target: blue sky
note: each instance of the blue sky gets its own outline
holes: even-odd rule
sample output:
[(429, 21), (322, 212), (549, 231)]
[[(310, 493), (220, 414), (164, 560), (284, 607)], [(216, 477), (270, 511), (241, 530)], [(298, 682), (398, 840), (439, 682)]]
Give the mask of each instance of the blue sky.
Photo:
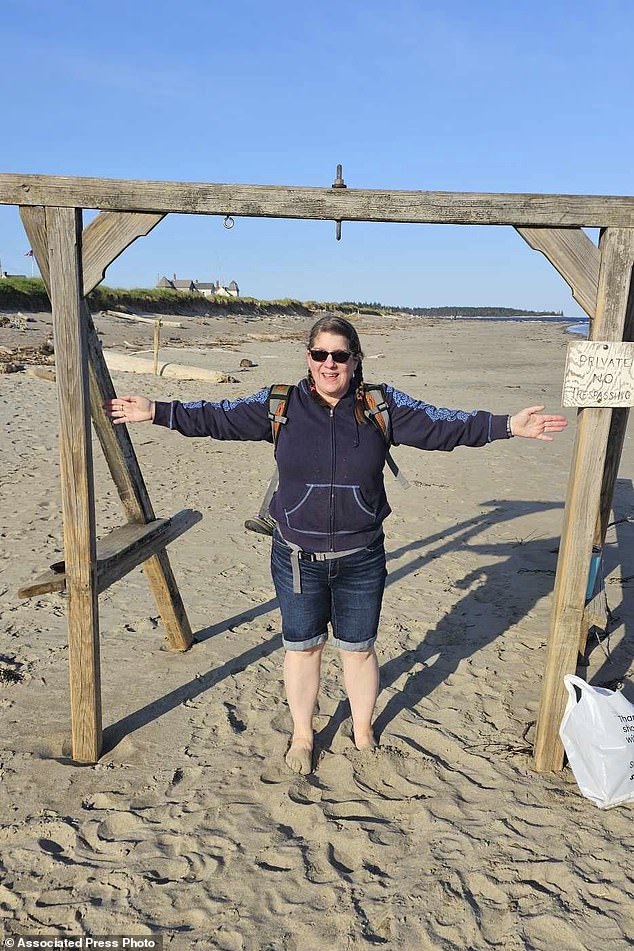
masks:
[[(625, 0), (505, 2), (496, 0), (323, 2), (319, 3), (189, 0), (189, 4), (120, 0), (3, 0), (0, 27), (2, 102), (0, 171), (187, 181), (331, 186), (339, 162), (349, 187), (471, 191), (632, 194), (632, 131), (634, 11)], [(375, 301), (414, 306), (493, 304), (581, 313), (567, 286), (540, 254), (532, 251), (511, 228), (344, 223), (342, 242), (335, 242), (335, 223), (240, 218), (229, 232), (216, 217), (169, 216), (151, 235), (137, 242), (109, 269), (105, 282), (117, 286), (152, 286), (158, 274), (238, 282), (245, 296)], [(0, 206), (0, 259), (6, 270), (30, 273), (26, 240), (15, 208)]]

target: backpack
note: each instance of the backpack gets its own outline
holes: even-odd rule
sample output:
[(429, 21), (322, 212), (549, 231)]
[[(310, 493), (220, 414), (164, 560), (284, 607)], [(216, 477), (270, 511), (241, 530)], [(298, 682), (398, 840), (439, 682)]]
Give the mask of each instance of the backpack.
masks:
[[(379, 384), (364, 383), (364, 415), (380, 431), (387, 448), (386, 461), (390, 469), (403, 488), (408, 488), (410, 484), (401, 472), (390, 451), (391, 446), (395, 445), (392, 436), (392, 429), (388, 406), (383, 386)], [(267, 413), (270, 420), (275, 453), (282, 425), (286, 424), (288, 420), (286, 410), (294, 384), (275, 384), (271, 387), (267, 403)]]

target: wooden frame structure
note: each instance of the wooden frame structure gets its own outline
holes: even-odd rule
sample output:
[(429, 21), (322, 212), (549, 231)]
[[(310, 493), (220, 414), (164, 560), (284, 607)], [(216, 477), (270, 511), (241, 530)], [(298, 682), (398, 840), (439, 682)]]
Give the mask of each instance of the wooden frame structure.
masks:
[[(68, 623), (74, 759), (94, 763), (101, 751), (101, 726), (97, 594), (132, 567), (142, 562), (173, 648), (184, 650), (191, 644), (191, 632), (164, 546), (200, 516), (187, 512), (171, 520), (156, 520), (126, 428), (111, 426), (101, 403), (115, 394), (85, 298), (102, 279), (109, 264), (136, 239), (147, 234), (168, 213), (394, 222), (513, 226), (531, 247), (543, 253), (570, 286), (572, 294), (591, 319), (590, 339), (616, 342), (633, 340), (634, 197), (463, 193), (159, 182), (10, 174), (0, 174), (0, 204), (16, 204), (51, 298), (56, 345), (66, 586), (69, 592)], [(562, 676), (574, 672), (586, 641), (585, 596), (593, 546), (604, 542), (629, 411), (604, 407), (579, 409), (555, 584), (552, 616), (534, 751), (534, 767), (539, 771), (561, 769), (564, 753), (557, 733), (567, 699)], [(128, 517), (127, 538), (118, 537), (98, 547), (95, 538), (90, 422), (91, 417)], [(101, 213), (82, 231), (82, 209), (97, 209)], [(598, 248), (585, 233), (583, 227), (602, 229)]]

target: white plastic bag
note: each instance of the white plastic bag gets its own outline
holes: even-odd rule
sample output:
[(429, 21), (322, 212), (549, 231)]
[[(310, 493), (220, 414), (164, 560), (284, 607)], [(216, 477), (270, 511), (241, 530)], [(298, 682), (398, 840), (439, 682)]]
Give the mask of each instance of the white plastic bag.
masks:
[[(559, 731), (569, 762), (581, 793), (603, 809), (634, 800), (634, 706), (620, 692), (590, 685), (576, 676), (566, 675), (563, 680), (570, 695)], [(576, 687), (581, 691), (581, 697), (577, 700)]]

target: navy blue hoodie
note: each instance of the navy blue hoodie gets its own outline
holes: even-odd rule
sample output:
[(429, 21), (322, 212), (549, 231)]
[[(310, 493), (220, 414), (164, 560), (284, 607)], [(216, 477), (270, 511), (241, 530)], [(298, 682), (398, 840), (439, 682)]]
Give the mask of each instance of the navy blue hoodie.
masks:
[[(304, 379), (292, 391), (287, 408), (288, 423), (281, 427), (276, 452), (280, 483), (269, 508), (283, 538), (309, 552), (342, 551), (366, 546), (375, 536), (391, 510), (385, 492), (383, 476), (387, 448), (380, 432), (371, 422), (361, 426), (354, 415), (354, 392), (352, 388), (333, 408), (325, 407), (312, 396)], [(439, 408), (418, 400), (390, 386), (384, 385), (394, 442), (426, 450), (450, 451), (460, 445), (479, 447), (507, 436), (507, 417), (483, 411), (469, 412)], [(225, 440), (258, 440), (273, 442), (267, 402), (270, 390), (269, 386), (248, 397), (233, 401), (184, 403), (179, 401), (155, 403), (154, 423), (193, 437), (209, 437)]]

